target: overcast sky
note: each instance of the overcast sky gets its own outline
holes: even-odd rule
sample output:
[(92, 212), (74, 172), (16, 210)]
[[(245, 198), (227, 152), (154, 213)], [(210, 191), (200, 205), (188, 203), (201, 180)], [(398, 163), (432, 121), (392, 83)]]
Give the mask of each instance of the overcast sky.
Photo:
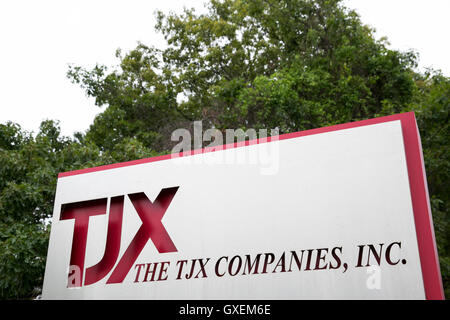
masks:
[[(126, 0), (1, 0), (0, 8), (0, 124), (9, 120), (19, 123), (24, 129), (36, 132), (41, 121), (46, 118), (60, 120), (63, 134), (71, 135), (76, 131), (85, 131), (98, 113), (103, 110), (94, 105), (93, 99), (86, 97), (83, 90), (65, 78), (69, 63), (90, 68), (97, 63), (111, 66), (118, 63), (114, 55), (116, 49), (129, 50), (135, 47), (138, 41), (160, 47), (164, 45), (163, 37), (154, 31), (155, 19), (153, 12), (158, 9), (164, 11), (179, 11), (185, 6), (203, 10), (203, 0), (166, 0), (160, 1)], [(345, 4), (359, 13), (363, 22), (377, 29), (376, 37), (387, 36), (392, 48), (404, 50), (414, 49), (420, 53), (420, 68), (431, 67), (442, 70), (445, 75), (450, 76), (450, 70), (448, 33), (450, 29), (450, 20), (448, 16), (450, 9), (450, 0), (344, 0)]]

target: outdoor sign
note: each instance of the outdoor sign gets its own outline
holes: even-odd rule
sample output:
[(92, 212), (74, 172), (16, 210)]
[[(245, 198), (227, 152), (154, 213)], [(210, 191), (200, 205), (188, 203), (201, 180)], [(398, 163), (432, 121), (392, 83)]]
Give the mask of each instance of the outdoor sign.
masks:
[(419, 134), (413, 112), (277, 136), (270, 138), (203, 149), (183, 154), (176, 154), (62, 173), (58, 179), (43, 291), (43, 299), (339, 299), (443, 299), (443, 293)]

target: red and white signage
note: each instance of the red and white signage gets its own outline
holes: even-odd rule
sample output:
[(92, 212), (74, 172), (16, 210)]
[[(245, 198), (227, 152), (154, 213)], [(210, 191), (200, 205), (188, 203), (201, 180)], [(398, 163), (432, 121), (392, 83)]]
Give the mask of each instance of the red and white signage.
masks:
[[(191, 155), (176, 158), (170, 155), (63, 173), (59, 174), (43, 290), (43, 299), (443, 299), (443, 293), (419, 134), (413, 112), (282, 135), (271, 139), (196, 151)], [(256, 159), (263, 153), (271, 153), (270, 161), (220, 161), (225, 159)]]

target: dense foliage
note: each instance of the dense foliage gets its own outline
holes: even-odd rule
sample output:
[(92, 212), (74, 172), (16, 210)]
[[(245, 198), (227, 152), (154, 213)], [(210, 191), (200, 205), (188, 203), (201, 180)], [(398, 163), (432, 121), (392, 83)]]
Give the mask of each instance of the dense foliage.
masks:
[(389, 49), (385, 39), (375, 39), (371, 28), (363, 24), (356, 13), (344, 7), (339, 0), (210, 0), (208, 14), (198, 14), (188, 8), (181, 14), (164, 14), (158, 11), (156, 29), (165, 36), (168, 46), (164, 50), (140, 44), (133, 50), (124, 54), (118, 50), (117, 55), (121, 65), (114, 69), (99, 65), (90, 70), (75, 65), (68, 70), (68, 77), (83, 88), (101, 106), (107, 106), (85, 133), (76, 133), (73, 138), (61, 137), (57, 123), (44, 121), (37, 136), (33, 136), (12, 123), (0, 124), (0, 298), (31, 297), (39, 291), (42, 281), (57, 172), (140, 158), (168, 152), (171, 148), (170, 133), (176, 128), (190, 128), (193, 120), (203, 120), (203, 125), (219, 128), (279, 128), (281, 133), (291, 132), (407, 111), (415, 111), (421, 133), (442, 273), (446, 292), (450, 293), (449, 206), (449, 139), (450, 79), (435, 70), (420, 74), (416, 69), (418, 57), (414, 52), (401, 52)]

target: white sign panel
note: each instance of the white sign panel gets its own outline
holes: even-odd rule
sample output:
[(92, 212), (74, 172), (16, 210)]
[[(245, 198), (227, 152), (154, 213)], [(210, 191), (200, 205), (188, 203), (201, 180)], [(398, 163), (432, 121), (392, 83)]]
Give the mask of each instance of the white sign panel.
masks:
[(220, 150), (204, 150), (193, 155), (181, 157), (166, 156), (59, 174), (43, 290), (44, 299), (426, 299), (442, 299), (442, 290), (418, 133), (413, 113), (397, 115), (280, 136), (268, 142), (239, 146), (228, 146)]

